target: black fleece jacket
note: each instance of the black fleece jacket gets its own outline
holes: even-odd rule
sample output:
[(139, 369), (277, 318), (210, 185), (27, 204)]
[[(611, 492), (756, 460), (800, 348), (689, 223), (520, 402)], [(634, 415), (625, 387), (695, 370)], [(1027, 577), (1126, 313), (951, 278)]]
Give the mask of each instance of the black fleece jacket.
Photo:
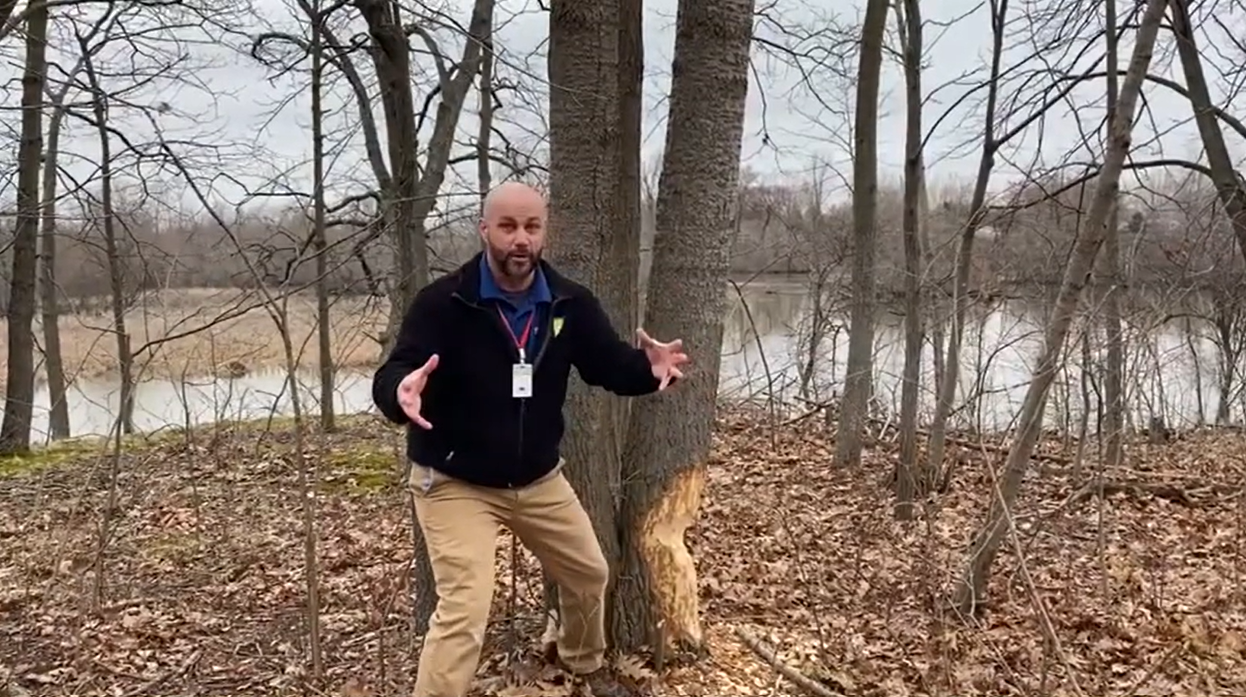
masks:
[[(421, 289), (407, 311), (393, 350), (373, 376), (373, 401), (390, 422), (407, 425), (407, 454), (411, 461), (476, 485), (499, 488), (523, 487), (553, 470), (560, 458), (560, 442), (565, 428), (562, 411), (572, 365), (585, 382), (623, 396), (638, 396), (656, 392), (658, 385), (645, 352), (621, 340), (596, 297), (587, 288), (562, 276), (544, 261), (540, 263), (553, 297), (549, 310), (541, 314), (543, 341), (529, 360), (533, 365), (533, 394), (526, 399), (512, 397), (512, 370), (519, 357), (517, 349), (494, 304), (480, 299), (481, 257), (478, 253), (472, 260)], [(422, 396), (421, 414), (433, 425), (431, 431), (412, 424), (397, 402), (397, 388), (405, 376), (425, 363), (435, 352), (440, 363), (430, 376)]]

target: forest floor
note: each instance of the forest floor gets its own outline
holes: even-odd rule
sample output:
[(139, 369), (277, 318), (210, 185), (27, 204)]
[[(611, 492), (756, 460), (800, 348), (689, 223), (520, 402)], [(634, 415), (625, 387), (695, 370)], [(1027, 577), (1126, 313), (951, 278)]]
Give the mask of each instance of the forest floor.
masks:
[[(1246, 435), (1226, 431), (1193, 433), (1165, 445), (1130, 444), (1130, 470), (1106, 474), (1117, 485), (1105, 499), (1090, 496), (1061, 456), (1038, 461), (1014, 513), (1018, 528), (994, 566), (987, 609), (980, 619), (962, 621), (940, 607), (964, 560), (964, 547), (986, 508), (991, 454), (952, 448), (961, 465), (951, 490), (908, 526), (893, 521), (886, 484), (895, 448), (888, 442), (873, 442), (861, 467), (832, 469), (833, 445), (814, 418), (781, 428), (734, 409), (720, 419), (701, 519), (688, 536), (698, 567), (708, 658), (666, 668), (648, 685), (656, 696), (794, 695), (803, 692), (741, 638), (750, 637), (828, 694), (899, 697), (906, 695), (1225, 695), (1246, 693), (1246, 587), (1244, 583)], [(214, 427), (129, 444), (119, 460), (116, 496), (120, 511), (97, 576), (95, 558), (112, 461), (94, 443), (64, 443), (21, 460), (0, 461), (0, 694), (17, 695), (280, 695), (300, 693), (305, 653), (302, 516), (291, 430), (248, 425)], [(405, 575), (411, 555), (407, 508), (395, 475), (400, 435), (371, 417), (347, 420), (339, 434), (309, 434), (307, 457), (319, 464), (320, 597), (327, 695), (408, 695), (416, 661)], [(525, 553), (513, 569), (510, 540), (503, 539), (498, 552), (499, 590), (476, 694), (562, 694), (547, 670), (533, 669), (541, 592), (535, 562)], [(546, 687), (501, 689), (506, 681), (526, 672)], [(630, 658), (619, 663), (639, 678), (651, 672)]]

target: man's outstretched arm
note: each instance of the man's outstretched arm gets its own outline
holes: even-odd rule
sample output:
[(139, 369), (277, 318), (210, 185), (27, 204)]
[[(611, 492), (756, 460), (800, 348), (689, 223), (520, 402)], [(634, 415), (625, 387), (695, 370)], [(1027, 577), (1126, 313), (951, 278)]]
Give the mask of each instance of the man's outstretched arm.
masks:
[(575, 346), (573, 350), (573, 361), (582, 379), (589, 385), (600, 387), (621, 396), (638, 396), (650, 394), (658, 390), (661, 381), (654, 375), (650, 360), (643, 349), (630, 345), (621, 339), (597, 298), (590, 294), (582, 300), (582, 310), (573, 319), (578, 326), (568, 328), (575, 332)]
[(394, 346), (387, 358), (374, 373), (372, 388), (373, 401), (384, 416), (393, 423), (403, 425), (411, 422), (398, 401), (397, 390), (403, 379), (412, 372), (424, 365), (433, 354), (438, 353), (440, 342), (440, 323), (436, 314), (435, 301), (426, 287), (419, 292), (406, 312)]

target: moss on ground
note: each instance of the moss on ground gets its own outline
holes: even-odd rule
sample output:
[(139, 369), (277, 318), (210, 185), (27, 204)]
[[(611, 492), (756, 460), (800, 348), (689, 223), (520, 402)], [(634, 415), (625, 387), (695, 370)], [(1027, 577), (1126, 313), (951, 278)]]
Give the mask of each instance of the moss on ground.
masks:
[(378, 448), (375, 443), (362, 443), (337, 448), (327, 452), (323, 463), (326, 470), (323, 474), (322, 485), (327, 491), (343, 491), (355, 493), (367, 493), (379, 491), (397, 483), (401, 473), (394, 451)]

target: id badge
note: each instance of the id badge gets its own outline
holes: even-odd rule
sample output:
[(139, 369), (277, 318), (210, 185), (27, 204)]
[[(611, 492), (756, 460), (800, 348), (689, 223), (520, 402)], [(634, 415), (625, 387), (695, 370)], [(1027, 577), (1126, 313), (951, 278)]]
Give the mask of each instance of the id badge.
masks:
[(515, 398), (527, 398), (532, 396), (533, 388), (533, 370), (531, 364), (521, 363), (513, 364), (512, 377), (512, 396)]

